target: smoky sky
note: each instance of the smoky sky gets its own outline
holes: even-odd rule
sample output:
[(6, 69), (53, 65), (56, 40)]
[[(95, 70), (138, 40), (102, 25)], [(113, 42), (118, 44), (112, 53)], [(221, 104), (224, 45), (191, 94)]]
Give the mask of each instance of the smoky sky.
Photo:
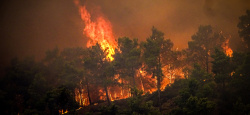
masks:
[(86, 1), (87, 6), (93, 7), (94, 6), (100, 6), (103, 12), (113, 24), (114, 32), (118, 36), (124, 36), (135, 37), (141, 40), (143, 40), (151, 34), (150, 29), (154, 26), (165, 33), (165, 37), (171, 39), (175, 43), (175, 47), (186, 48), (188, 40), (190, 40), (192, 35), (197, 31), (199, 25), (212, 25), (216, 31), (222, 31), (227, 36), (236, 37), (231, 39), (236, 39), (238, 30), (237, 28), (238, 18), (245, 13), (246, 9), (250, 9), (250, 1), (244, 0), (184, 0), (124, 0), (105, 0), (103, 1), (97, 0)]
[[(165, 37), (170, 39), (174, 42), (175, 48), (186, 48), (188, 40), (191, 40), (191, 36), (195, 33), (200, 25), (212, 25), (216, 31), (222, 31), (226, 36), (231, 37), (231, 47), (236, 48), (240, 43), (239, 41), (237, 24), (239, 21), (239, 16), (243, 15), (247, 9), (250, 9), (250, 0), (85, 0), (81, 3), (86, 5), (88, 10), (92, 13), (97, 12), (94, 10), (99, 9), (103, 16), (104, 16), (111, 21), (115, 38), (126, 36), (132, 38), (137, 38), (141, 41), (150, 36), (152, 26), (154, 26), (165, 33)], [(68, 47), (85, 47), (87, 39), (82, 33), (84, 26), (80, 18), (77, 7), (75, 7), (73, 0), (2, 0), (0, 3), (0, 11), (1, 15), (0, 22), (0, 47), (1, 69), (5, 67), (12, 57), (20, 57), (20, 58), (34, 55), (38, 60), (43, 58), (47, 50), (57, 47), (61, 49)]]

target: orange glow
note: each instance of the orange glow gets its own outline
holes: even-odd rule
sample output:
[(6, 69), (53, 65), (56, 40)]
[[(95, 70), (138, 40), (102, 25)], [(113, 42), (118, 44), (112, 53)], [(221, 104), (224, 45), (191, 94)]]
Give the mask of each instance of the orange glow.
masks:
[[(130, 82), (127, 80), (120, 78), (118, 74), (114, 79), (121, 83), (125, 85), (122, 87), (116, 86), (112, 86), (108, 87), (108, 96), (111, 102), (112, 101), (113, 101), (121, 99), (125, 99), (131, 97), (131, 91), (129, 86)], [(136, 76), (137, 85), (144, 93), (142, 94), (150, 93), (150, 94), (156, 91), (157, 91), (157, 80), (152, 78), (151, 79), (152, 75), (149, 74), (141, 68), (140, 68), (137, 73), (138, 73)], [(176, 77), (179, 76), (183, 77), (184, 74), (181, 71), (181, 69), (174, 69), (172, 70), (168, 67), (170, 66), (166, 66), (162, 68), (164, 76), (162, 81), (161, 84), (161, 90), (162, 92), (165, 88), (166, 87), (172, 83), (173, 83)], [(90, 104), (88, 98), (86, 89), (82, 88), (84, 89), (75, 89), (75, 98), (77, 102), (78, 102), (80, 106), (87, 106)], [(105, 93), (104, 89), (98, 89), (99, 94), (95, 96), (99, 97), (98, 98), (98, 100), (102, 100), (105, 101), (107, 100), (106, 91)], [(148, 85), (151, 84), (153, 85)]]
[(59, 114), (64, 114), (68, 113), (68, 110), (65, 110), (65, 112), (62, 108), (62, 110), (59, 110)]
[[(127, 80), (119, 77), (121, 76), (117, 75), (116, 75), (114, 79), (118, 81), (120, 83), (125, 85), (122, 87), (116, 86), (112, 86), (108, 87), (108, 94), (110, 101), (120, 100), (121, 99), (125, 99), (131, 97), (131, 91), (129, 85), (130, 84), (129, 80)], [(143, 94), (150, 93), (150, 94), (156, 91), (157, 91), (157, 80), (154, 78), (152, 78), (152, 73), (151, 75), (149, 74), (141, 68), (136, 72), (138, 73), (135, 77), (137, 82), (137, 86), (139, 86), (140, 90), (143, 90)], [(162, 68), (164, 76), (162, 81), (160, 90), (162, 91), (169, 85), (174, 82), (175, 79), (179, 77), (180, 78), (184, 77), (184, 75), (179, 67), (179, 69), (170, 69), (169, 66), (166, 66)], [(79, 104), (81, 106), (87, 106), (91, 103), (89, 103), (89, 99), (87, 95), (87, 91), (85, 88), (79, 89), (76, 88), (75, 91), (75, 99)], [(107, 99), (106, 93), (104, 89), (98, 89), (99, 94), (94, 96), (98, 97), (98, 100), (101, 100), (106, 101)], [(81, 81), (80, 83), (81, 85), (79, 86), (82, 86)]]
[(164, 75), (163, 79), (161, 83), (161, 91), (162, 91), (169, 85), (173, 84), (174, 80), (177, 78), (184, 78), (184, 75), (181, 68), (179, 68), (171, 69), (170, 65), (167, 65), (163, 67), (162, 70)]
[(82, 33), (91, 39), (87, 42), (87, 47), (90, 47), (96, 44), (97, 43), (99, 43), (102, 49), (107, 51), (108, 55), (107, 54), (107, 58), (111, 60), (115, 59), (111, 56), (116, 52), (114, 50), (117, 45), (113, 35), (112, 26), (109, 20), (105, 19), (102, 15), (98, 15), (96, 19), (95, 17), (95, 20), (92, 20), (91, 14), (87, 11), (86, 7), (79, 4), (79, 0), (75, 0), (75, 4), (78, 6), (82, 21), (84, 22), (85, 27)]
[(75, 98), (76, 102), (78, 102), (80, 106), (85, 106), (89, 105), (89, 100), (86, 93), (84, 93), (84, 89), (80, 89), (76, 88), (75, 91)]
[(231, 48), (229, 46), (229, 39), (225, 39), (227, 40), (220, 46), (222, 47), (224, 51), (227, 56), (232, 57), (233, 52)]

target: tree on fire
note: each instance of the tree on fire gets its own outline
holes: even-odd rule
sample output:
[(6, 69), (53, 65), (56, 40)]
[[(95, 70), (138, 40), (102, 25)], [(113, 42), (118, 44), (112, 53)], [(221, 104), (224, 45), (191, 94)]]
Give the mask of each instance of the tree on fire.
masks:
[(108, 87), (116, 83), (116, 80), (114, 80), (114, 71), (113, 64), (107, 57), (106, 58), (107, 54), (106, 50), (102, 50), (101, 46), (99, 44), (95, 44), (97, 45), (90, 47), (92, 48), (88, 48), (88, 53), (89, 53), (87, 58), (85, 58), (84, 63), (85, 67), (88, 67), (92, 76), (95, 80), (95, 83), (101, 86), (104, 90), (106, 94), (106, 98), (109, 104), (110, 104), (110, 101)]
[(132, 40), (127, 37), (123, 37), (118, 39), (118, 49), (116, 49), (116, 54), (115, 52), (114, 58), (115, 68), (117, 73), (121, 79), (125, 79), (126, 80), (131, 81), (130, 77), (132, 80), (133, 87), (136, 87), (136, 83), (135, 79), (137, 72), (141, 66), (141, 61), (140, 59), (141, 51), (139, 47), (138, 41), (139, 40), (135, 39)]
[(157, 81), (158, 99), (158, 103), (159, 107), (161, 107), (160, 96), (160, 92), (162, 77), (164, 76), (162, 72), (162, 67), (164, 67), (163, 60), (169, 58), (164, 56), (168, 54), (171, 52), (173, 45), (173, 43), (169, 40), (171, 39), (165, 39), (164, 37), (164, 33), (163, 33), (155, 28), (153, 26), (152, 30), (152, 34), (148, 39), (147, 37), (146, 42), (142, 43), (143, 55), (143, 59), (145, 64), (145, 68), (148, 73), (151, 74), (152, 74), (152, 78), (155, 78), (156, 76)]
[[(84, 61), (85, 58), (87, 58), (88, 54), (87, 50), (82, 48), (76, 47), (78, 48), (65, 48), (60, 54), (61, 58), (62, 57), (66, 67), (67, 73), (71, 73), (71, 77), (69, 78), (74, 78), (74, 80), (72, 81), (74, 85), (73, 89), (70, 90), (74, 91), (72, 90), (78, 90), (81, 94), (86, 93), (85, 90), (84, 91), (80, 89), (82, 89), (87, 89), (87, 94), (89, 103), (92, 104), (92, 102), (90, 94), (90, 85), (93, 80), (88, 74), (87, 68), (85, 68)], [(83, 105), (83, 103), (80, 103), (80, 105)], [(83, 102), (82, 100), (79, 102)], [(69, 79), (68, 81), (70, 81)], [(76, 82), (77, 80), (77, 84)], [(75, 88), (77, 89), (74, 89)]]
[(192, 63), (198, 62), (202, 67), (206, 69), (207, 73), (208, 72), (210, 71), (209, 66), (210, 62), (210, 58), (209, 58), (212, 53), (213, 55), (214, 49), (215, 47), (220, 48), (223, 41), (224, 43), (225, 39), (222, 35), (223, 34), (216, 33), (218, 32), (213, 32), (212, 27), (209, 25), (205, 26), (200, 26), (197, 33), (192, 36), (192, 41), (189, 41), (188, 43), (187, 56), (187, 60), (191, 62)]
[(239, 30), (238, 32), (241, 38), (243, 38), (243, 39), (247, 46), (248, 52), (250, 51), (250, 10), (247, 10), (246, 13), (246, 15), (241, 15), (243, 16), (239, 17), (240, 21), (237, 26), (238, 26)]

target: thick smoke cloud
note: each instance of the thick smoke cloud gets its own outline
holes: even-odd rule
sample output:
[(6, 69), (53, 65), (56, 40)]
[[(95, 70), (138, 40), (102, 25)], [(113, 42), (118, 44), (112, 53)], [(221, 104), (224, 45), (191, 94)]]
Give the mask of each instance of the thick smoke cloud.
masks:
[[(250, 9), (250, 1), (244, 0), (204, 0), (135, 0), (137, 1), (128, 0), (124, 1), (120, 0), (119, 1), (109, 0), (102, 1), (98, 0), (87, 1), (90, 10), (92, 8), (95, 6), (100, 6), (105, 15), (109, 18), (114, 26), (114, 30), (117, 35), (115, 36), (126, 36), (140, 38), (138, 39), (143, 40), (150, 35), (150, 28), (154, 26), (165, 33), (166, 37), (174, 41), (176, 47), (183, 48), (187, 48), (187, 41), (191, 39), (191, 35), (192, 35), (196, 32), (199, 25), (206, 25), (210, 24), (218, 31), (222, 31), (226, 36), (232, 35), (232, 41), (238, 40), (237, 30), (238, 32), (237, 25), (239, 16), (245, 13), (246, 9)], [(236, 44), (232, 44), (232, 47), (236, 47)]]
[[(216, 30), (224, 32), (227, 36), (231, 35), (231, 41), (235, 44), (230, 44), (235, 49), (239, 44), (239, 40), (237, 30), (238, 17), (245, 14), (246, 9), (250, 9), (250, 0), (84, 0), (82, 4), (86, 4), (88, 10), (92, 12), (96, 9), (100, 9), (104, 16), (110, 20), (113, 25), (114, 34), (116, 38), (123, 36), (127, 36), (133, 38), (138, 38), (139, 40), (143, 40), (151, 35), (150, 29), (154, 26), (165, 33), (166, 38), (170, 38), (178, 48), (186, 48), (188, 42), (193, 34), (196, 32), (199, 25), (206, 25), (211, 24)], [(1, 0), (0, 37), (1, 37), (0, 46), (1, 69), (8, 63), (10, 59), (16, 56), (21, 57), (35, 55), (37, 59), (41, 59), (44, 55), (46, 50), (51, 49), (57, 46), (58, 48), (70, 47), (85, 46), (87, 39), (82, 34), (83, 25), (78, 14), (78, 10), (75, 6), (73, 0), (27, 0), (23, 1), (17, 0)]]

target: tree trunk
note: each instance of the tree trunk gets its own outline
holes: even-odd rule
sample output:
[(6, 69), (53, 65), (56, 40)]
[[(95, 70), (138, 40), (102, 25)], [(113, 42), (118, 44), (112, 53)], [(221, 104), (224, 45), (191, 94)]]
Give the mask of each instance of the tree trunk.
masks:
[(136, 87), (135, 76), (133, 66), (131, 72), (132, 70), (131, 75), (133, 77), (133, 81), (134, 89)]
[(108, 90), (107, 91), (107, 86), (105, 86), (106, 97), (109, 105), (111, 104), (109, 97)]
[(121, 89), (122, 87), (122, 99), (124, 96), (124, 88), (123, 79), (121, 79), (122, 84)]
[(161, 102), (160, 89), (161, 84), (160, 81), (161, 81), (159, 76), (157, 76), (157, 87), (158, 91), (157, 89), (158, 93), (158, 105), (161, 111)]
[(91, 99), (90, 96), (89, 84), (88, 79), (86, 79), (87, 85), (87, 89), (89, 101), (90, 105), (92, 105)]
[(160, 72), (161, 67), (159, 66), (161, 66), (160, 61), (160, 56), (158, 60), (157, 73), (157, 87), (158, 91), (157, 89), (158, 93), (158, 105), (161, 112), (161, 98), (160, 94), (161, 80), (161, 72), (160, 74), (161, 70)]
[(144, 86), (142, 80), (142, 75), (140, 74), (141, 87), (141, 88), (144, 93)]
[(133, 91), (132, 89), (133, 93), (132, 91), (131, 94), (133, 97), (138, 95), (136, 93), (138, 92), (135, 92), (136, 87), (135, 76), (133, 67), (132, 66), (130, 76), (132, 77), (133, 87), (132, 86)]

